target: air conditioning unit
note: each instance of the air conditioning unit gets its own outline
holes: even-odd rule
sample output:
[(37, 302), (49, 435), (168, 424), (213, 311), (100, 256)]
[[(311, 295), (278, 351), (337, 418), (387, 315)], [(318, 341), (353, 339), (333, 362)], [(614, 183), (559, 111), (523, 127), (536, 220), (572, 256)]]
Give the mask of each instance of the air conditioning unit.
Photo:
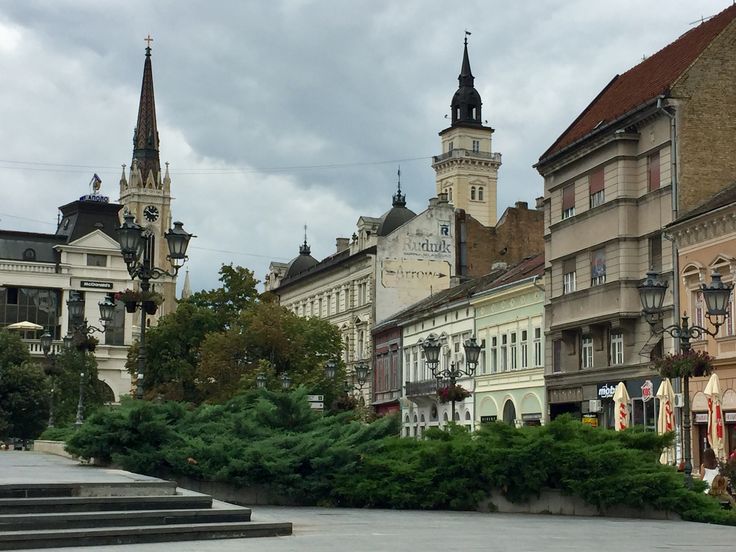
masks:
[(593, 412), (597, 413), (602, 411), (602, 405), (601, 400), (597, 399), (591, 399), (593, 400), (589, 400), (589, 409), (588, 407), (589, 412), (593, 413)]
[(684, 397), (682, 393), (676, 393), (674, 396), (674, 407), (676, 408), (680, 408), (684, 407)]

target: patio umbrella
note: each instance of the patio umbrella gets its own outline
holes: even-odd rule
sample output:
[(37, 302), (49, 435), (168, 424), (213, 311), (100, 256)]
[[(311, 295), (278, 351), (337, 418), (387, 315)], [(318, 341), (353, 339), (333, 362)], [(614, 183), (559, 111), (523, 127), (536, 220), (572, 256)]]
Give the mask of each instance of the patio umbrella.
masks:
[(630, 424), (629, 413), (629, 406), (630, 398), (625, 385), (623, 382), (619, 382), (614, 393), (613, 398), (614, 402), (615, 428), (616, 431), (620, 431), (628, 428)]
[(724, 436), (724, 429), (723, 416), (721, 404), (721, 393), (720, 384), (718, 376), (714, 372), (711, 376), (704, 390), (704, 393), (708, 400), (708, 442), (719, 460), (725, 460)]
[[(661, 434), (675, 430), (674, 411), (674, 391), (669, 378), (664, 378), (655, 396), (659, 399), (659, 412), (657, 424), (657, 432)], [(660, 457), (660, 463), (665, 464), (675, 464), (675, 452), (674, 445), (664, 449)]]
[(40, 330), (44, 330), (44, 327), (38, 324), (33, 323), (29, 321), (23, 321), (8, 325), (5, 329), (12, 330), (31, 331)]

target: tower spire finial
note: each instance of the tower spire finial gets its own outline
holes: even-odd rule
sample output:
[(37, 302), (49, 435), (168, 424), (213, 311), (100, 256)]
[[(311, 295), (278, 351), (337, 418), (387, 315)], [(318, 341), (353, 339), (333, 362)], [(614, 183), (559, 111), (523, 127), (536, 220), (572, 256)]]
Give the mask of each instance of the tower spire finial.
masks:
[(308, 244), (307, 241), (307, 226), (305, 223), (304, 228), (304, 241), (302, 245), (301, 245), (299, 249), (299, 253), (302, 255), (310, 255), (311, 253), (311, 249)]
[(149, 175), (153, 180), (155, 186), (160, 185), (159, 137), (157, 127), (150, 43), (154, 40), (149, 36), (143, 40), (147, 42), (137, 122), (133, 139), (134, 145), (133, 156), (141, 173), (142, 185), (149, 181)]
[(471, 34), (470, 31), (465, 30), (464, 44), (462, 64), (460, 73), (458, 77), (459, 86), (451, 102), (452, 127), (459, 123), (475, 125), (482, 125), (481, 110), (482, 102), (479, 94), (474, 85), (474, 77), (471, 70), (468, 51), (468, 38)]
[(392, 203), (393, 207), (406, 207), (405, 195), (401, 191), (401, 175), (400, 166), (399, 164), (397, 174), (398, 178), (397, 187), (397, 192), (393, 196), (393, 201)]

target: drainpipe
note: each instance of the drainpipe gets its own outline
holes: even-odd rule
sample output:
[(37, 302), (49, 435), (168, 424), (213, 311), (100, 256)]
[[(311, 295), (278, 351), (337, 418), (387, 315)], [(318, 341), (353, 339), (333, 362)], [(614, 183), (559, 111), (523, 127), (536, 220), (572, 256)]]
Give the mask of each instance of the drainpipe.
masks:
[[(678, 217), (679, 208), (678, 168), (677, 157), (678, 153), (677, 142), (677, 130), (676, 115), (664, 106), (664, 96), (657, 99), (657, 109), (670, 119), (671, 169), (671, 202), (672, 218), (674, 222)], [(673, 322), (678, 323), (680, 316), (679, 260), (677, 242), (664, 232), (662, 236), (671, 241), (673, 273)], [(682, 409), (680, 409), (676, 420), (680, 430), (677, 435), (680, 446), (675, 449), (679, 448), (678, 461), (683, 457), (682, 445), (683, 441), (682, 428)], [(676, 378), (674, 382), (674, 391), (682, 394), (682, 378)], [(675, 352), (680, 352), (680, 340), (675, 339)]]

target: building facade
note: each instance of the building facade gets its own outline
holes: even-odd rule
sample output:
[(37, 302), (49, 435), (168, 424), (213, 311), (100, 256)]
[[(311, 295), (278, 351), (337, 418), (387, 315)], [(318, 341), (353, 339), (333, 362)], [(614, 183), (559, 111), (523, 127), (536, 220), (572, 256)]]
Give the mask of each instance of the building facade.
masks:
[(475, 293), (469, 302), (475, 313), (475, 333), (477, 341), (484, 344), (475, 378), (475, 424), (500, 421), (517, 426), (543, 424), (546, 420), (547, 408), (544, 375), (544, 284), (544, 255), (540, 254), (523, 261), (498, 279), (486, 290)]
[[(701, 285), (710, 283), (711, 273), (717, 272), (725, 283), (736, 283), (736, 182), (699, 206), (680, 217), (666, 230), (677, 244), (679, 255), (680, 316), (690, 315), (690, 323), (713, 329), (707, 318)], [(707, 336), (691, 345), (696, 350), (704, 350), (715, 357), (715, 371), (720, 379), (724, 420), (724, 435), (726, 456), (736, 448), (736, 313), (735, 309), (736, 297), (732, 291), (729, 314), (715, 337)], [(690, 400), (693, 421), (691, 441), (693, 445), (693, 465), (698, 466), (707, 441), (707, 398), (703, 392), (708, 381), (707, 377), (690, 379)]]
[[(595, 418), (600, 425), (610, 426), (612, 418), (610, 386), (624, 380), (634, 403), (634, 423), (652, 426), (656, 419), (656, 400), (647, 401), (642, 385), (657, 384), (651, 358), (673, 348), (672, 338), (655, 339), (642, 315), (637, 286), (651, 268), (671, 281), (679, 271), (671, 242), (663, 238), (662, 228), (704, 198), (723, 188), (736, 173), (736, 111), (736, 22), (736, 6), (731, 6), (620, 76), (616, 76), (541, 157), (536, 167), (544, 179), (545, 244), (546, 270), (545, 287), (546, 380), (551, 417), (564, 412)], [(665, 304), (670, 307), (663, 323), (670, 324), (680, 297), (670, 291)]]

